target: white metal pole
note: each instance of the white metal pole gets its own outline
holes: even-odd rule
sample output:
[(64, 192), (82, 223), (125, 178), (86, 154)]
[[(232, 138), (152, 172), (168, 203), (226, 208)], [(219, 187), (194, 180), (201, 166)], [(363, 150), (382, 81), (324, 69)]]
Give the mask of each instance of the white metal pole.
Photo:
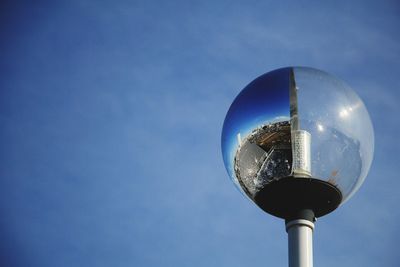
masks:
[(286, 223), (286, 230), (288, 234), (289, 261), (289, 267), (313, 267), (313, 253), (312, 240), (314, 225), (311, 221), (303, 219), (296, 219), (298, 220), (293, 220)]

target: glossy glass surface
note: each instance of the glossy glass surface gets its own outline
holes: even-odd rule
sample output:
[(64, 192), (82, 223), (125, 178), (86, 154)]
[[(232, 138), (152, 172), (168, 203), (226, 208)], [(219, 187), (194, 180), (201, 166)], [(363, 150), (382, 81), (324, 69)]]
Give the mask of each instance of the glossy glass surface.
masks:
[(321, 180), (334, 184), (341, 192), (345, 202), (361, 185), (367, 174), (372, 161), (374, 137), (372, 125), (367, 110), (358, 96), (342, 81), (324, 72), (315, 69), (300, 67), (289, 67), (270, 72), (259, 77), (246, 86), (233, 102), (225, 118), (222, 134), (222, 150), (225, 165), (229, 175), (238, 188), (253, 201), (256, 194), (272, 181), (289, 176), (297, 178), (307, 177)]
[(311, 134), (311, 176), (332, 183), (339, 188), (345, 201), (358, 189), (363, 182), (370, 168), (373, 156), (374, 146), (374, 134), (372, 124), (366, 108), (362, 101), (357, 95), (347, 84), (335, 77), (325, 72), (311, 68), (295, 67), (294, 74), (297, 90), (297, 98), (300, 128)]

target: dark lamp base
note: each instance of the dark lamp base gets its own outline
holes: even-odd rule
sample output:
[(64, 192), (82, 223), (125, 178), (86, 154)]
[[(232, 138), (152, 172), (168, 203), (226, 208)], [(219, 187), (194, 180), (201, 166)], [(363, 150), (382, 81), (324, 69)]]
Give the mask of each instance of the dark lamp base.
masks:
[(342, 195), (338, 188), (327, 182), (317, 179), (311, 178), (285, 177), (278, 180), (272, 181), (256, 194), (254, 200), (257, 205), (266, 212), (270, 214), (288, 220), (301, 219), (303, 210), (310, 210), (314, 212), (315, 217), (321, 217), (333, 211), (338, 207), (342, 200)]

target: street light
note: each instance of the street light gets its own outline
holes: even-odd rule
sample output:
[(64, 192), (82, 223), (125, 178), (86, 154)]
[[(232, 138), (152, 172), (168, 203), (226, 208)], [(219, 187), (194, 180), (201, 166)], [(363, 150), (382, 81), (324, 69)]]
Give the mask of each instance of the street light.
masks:
[(221, 139), (224, 162), (229, 175), (238, 188), (244, 195), (269, 214), (285, 219), (289, 242), (289, 267), (312, 267), (312, 235), (315, 219), (331, 212), (351, 197), (359, 188), (365, 179), (372, 161), (374, 146), (374, 136), (372, 124), (368, 113), (362, 101), (350, 87), (342, 81), (325, 72), (316, 69), (304, 67), (289, 67), (272, 71), (257, 78), (244, 88), (233, 102), (225, 118)]

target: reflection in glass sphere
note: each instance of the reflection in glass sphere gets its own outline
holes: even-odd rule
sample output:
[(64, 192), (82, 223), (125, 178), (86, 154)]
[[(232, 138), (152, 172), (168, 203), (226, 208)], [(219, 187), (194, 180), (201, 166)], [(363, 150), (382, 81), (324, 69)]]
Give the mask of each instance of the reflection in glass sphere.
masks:
[[(222, 147), (224, 162), (230, 177), (241, 191), (266, 211), (272, 207), (264, 207), (273, 186), (275, 191), (289, 182), (294, 193), (304, 186), (312, 191), (317, 187), (328, 195), (332, 192), (332, 197), (325, 199), (327, 203), (335, 202), (330, 209), (332, 210), (345, 201), (358, 189), (366, 177), (372, 161), (374, 146), (374, 137), (372, 125), (367, 111), (363, 103), (350, 87), (338, 79), (320, 70), (302, 67), (290, 67), (272, 71), (257, 78), (244, 88), (233, 102), (225, 118), (222, 134)], [(281, 193), (289, 193), (286, 185)], [(319, 215), (324, 215), (329, 211), (321, 211)], [(311, 205), (311, 200), (301, 205)], [(306, 180), (315, 185), (310, 187)], [(299, 194), (298, 197), (305, 198)]]

